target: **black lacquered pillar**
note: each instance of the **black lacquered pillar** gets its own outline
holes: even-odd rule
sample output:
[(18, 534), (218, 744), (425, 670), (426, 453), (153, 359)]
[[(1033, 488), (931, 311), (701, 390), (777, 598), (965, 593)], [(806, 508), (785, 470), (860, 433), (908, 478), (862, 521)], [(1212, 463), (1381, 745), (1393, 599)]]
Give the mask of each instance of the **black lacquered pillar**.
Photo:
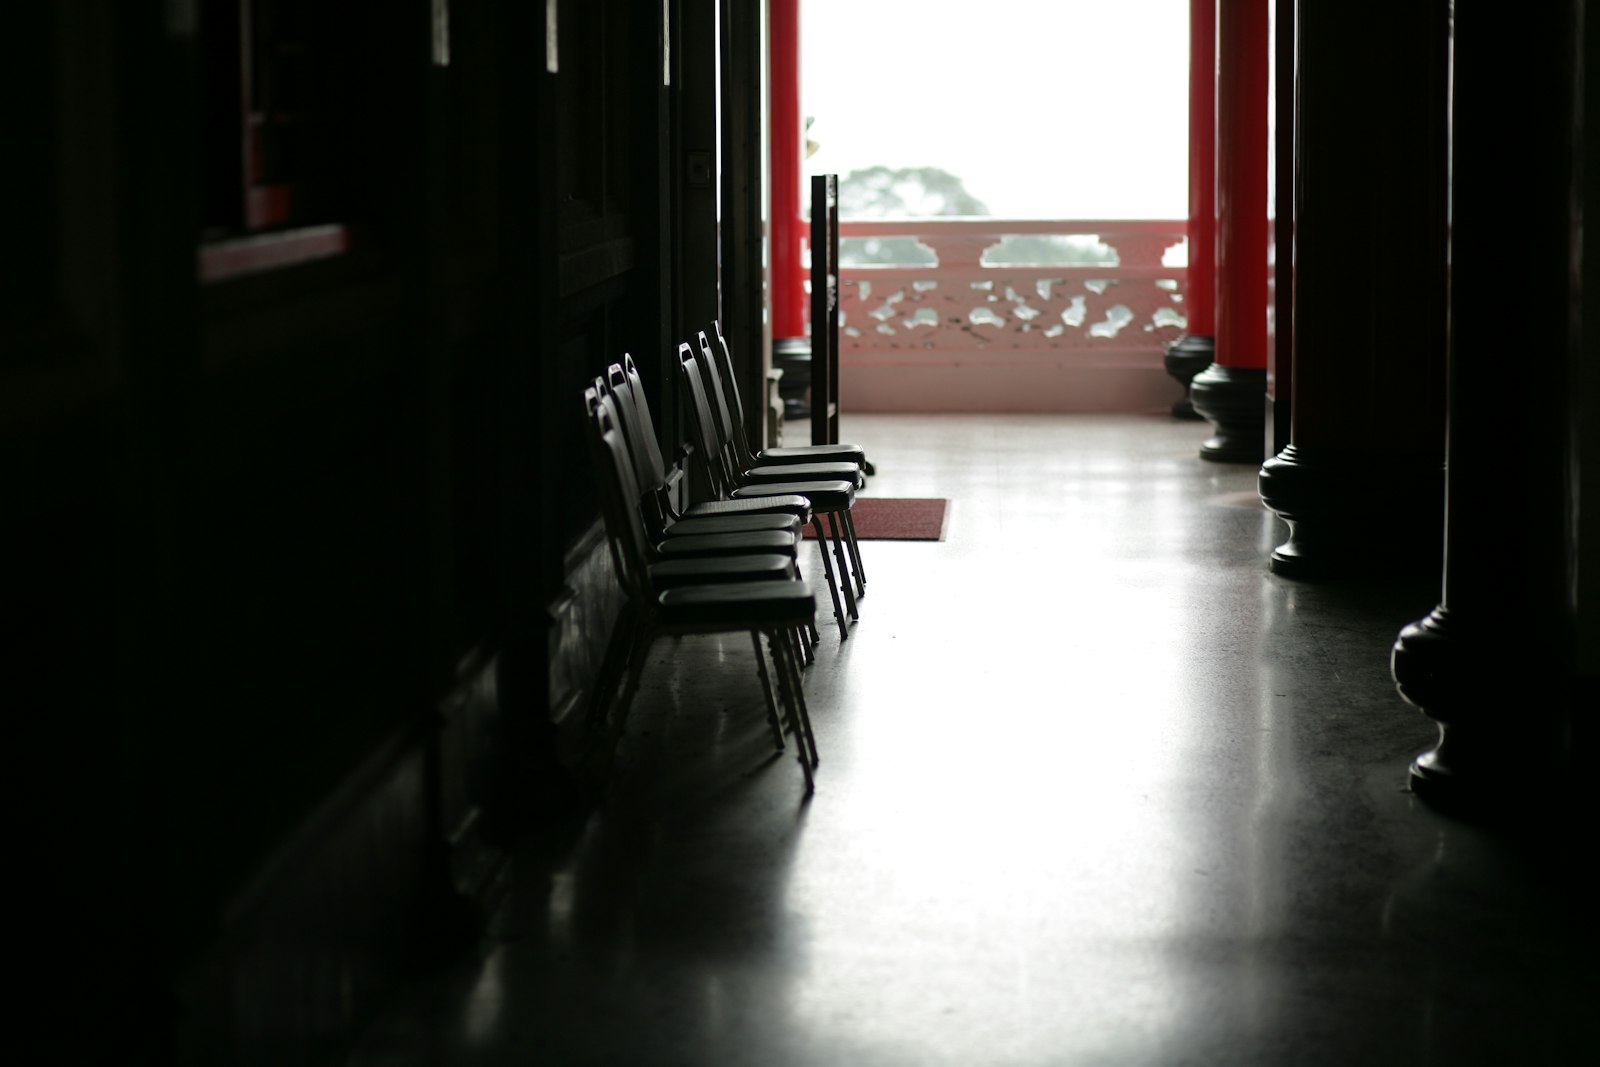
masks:
[(1264, 464), (1258, 481), (1262, 498), (1290, 527), (1290, 538), (1271, 555), (1271, 570), (1289, 577), (1408, 572), (1431, 579), (1441, 565), (1446, 339), (1447, 236), (1448, 8), (1442, 3), (1395, 5), (1384, 0), (1305, 0), (1299, 5), (1294, 206), (1293, 379), (1289, 446)]
[(1439, 724), (1439, 741), (1411, 767), (1413, 789), (1430, 799), (1493, 809), (1547, 798), (1566, 778), (1577, 549), (1571, 442), (1592, 400), (1572, 395), (1579, 331), (1580, 198), (1576, 194), (1583, 144), (1575, 101), (1581, 73), (1582, 0), (1549, 0), (1535, 5), (1462, 4), (1456, 18), (1453, 69), (1451, 294), (1446, 550), (1442, 602), (1428, 617), (1402, 631), (1393, 651), (1393, 672), (1401, 694)]

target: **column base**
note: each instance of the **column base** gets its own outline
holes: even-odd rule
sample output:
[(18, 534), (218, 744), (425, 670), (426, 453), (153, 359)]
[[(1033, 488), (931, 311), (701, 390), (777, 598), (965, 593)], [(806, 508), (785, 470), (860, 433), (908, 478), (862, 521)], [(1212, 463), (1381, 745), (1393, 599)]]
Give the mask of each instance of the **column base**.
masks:
[(1270, 555), (1270, 571), (1295, 580), (1375, 575), (1437, 579), (1443, 571), (1444, 475), (1442, 457), (1397, 457), (1376, 452), (1307, 450), (1291, 445), (1262, 465), (1257, 484), (1263, 503), (1289, 526), (1290, 538)]
[(1215, 462), (1261, 463), (1264, 450), (1266, 372), (1264, 368), (1237, 368), (1214, 364), (1194, 378), (1190, 389), (1194, 409), (1213, 425), (1214, 435), (1201, 446), (1200, 458)]
[(777, 389), (784, 406), (785, 421), (799, 421), (810, 417), (809, 393), (811, 374), (811, 346), (809, 337), (794, 338), (775, 338), (772, 343), (772, 366), (784, 372)]
[(1281, 452), (1291, 444), (1291, 403), (1286, 399), (1269, 397), (1266, 408), (1266, 423), (1263, 442), (1267, 456), (1274, 456)]
[(1215, 342), (1213, 337), (1184, 334), (1167, 347), (1164, 354), (1164, 365), (1166, 372), (1184, 387), (1186, 396), (1172, 405), (1171, 413), (1174, 418), (1197, 420), (1204, 418), (1194, 408), (1190, 391), (1193, 379), (1213, 364), (1215, 356)]
[(1439, 739), (1410, 763), (1409, 778), (1412, 791), (1432, 806), (1478, 819), (1510, 816), (1533, 805), (1544, 807), (1570, 798), (1568, 724), (1572, 690), (1553, 650), (1532, 647), (1517, 634), (1515, 619), (1499, 619), (1469, 631), (1443, 606), (1401, 630), (1391, 653), (1391, 672), (1401, 697), (1439, 724)]

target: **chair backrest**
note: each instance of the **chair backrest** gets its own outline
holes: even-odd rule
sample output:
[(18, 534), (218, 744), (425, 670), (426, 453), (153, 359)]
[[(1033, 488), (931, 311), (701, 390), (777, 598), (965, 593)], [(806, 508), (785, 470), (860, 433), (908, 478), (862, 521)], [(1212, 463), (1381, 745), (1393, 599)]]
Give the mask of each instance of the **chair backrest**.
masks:
[(733, 425), (732, 443), (737, 460), (745, 468), (754, 467), (757, 463), (743, 416), (744, 410), (729, 347), (721, 329), (720, 320), (712, 320), (713, 343), (706, 347), (706, 333), (700, 332), (699, 338), (706, 351), (706, 357), (720, 372), (725, 397)]
[(623, 359), (624, 377), (631, 390), (638, 416), (638, 420), (654, 467), (664, 475), (666, 465), (659, 448), (657, 433), (640, 374), (631, 354), (625, 353)]
[(664, 534), (671, 512), (667, 496), (665, 463), (656, 441), (654, 427), (636, 368), (630, 356), (625, 354), (625, 364), (612, 363), (608, 368), (603, 392), (613, 399), (621, 432), (627, 445), (635, 479), (641, 493), (640, 503), (647, 529), (652, 536), (658, 537)]
[(734, 444), (735, 428), (721, 373), (711, 356), (709, 343), (704, 331), (698, 331), (696, 339), (698, 343), (695, 353), (708, 401), (708, 405), (714, 417), (719, 448), (730, 467), (738, 463), (737, 451)]
[(630, 596), (647, 598), (652, 595), (648, 571), (650, 551), (638, 505), (639, 491), (632, 474), (632, 463), (620, 428), (615, 403), (604, 391), (604, 379), (598, 378), (584, 393), (587, 437), (613, 563), (625, 592)]
[(686, 342), (679, 345), (678, 354), (680, 370), (685, 387), (683, 393), (696, 434), (696, 442), (713, 491), (720, 497), (728, 497), (736, 486), (732, 479), (715, 426), (715, 420), (698, 360), (691, 345)]
[(622, 363), (613, 363), (607, 368), (604, 391), (611, 396), (616, 406), (622, 432), (632, 458), (635, 476), (642, 491), (649, 492), (665, 483), (665, 463), (655, 439), (653, 424), (642, 394), (635, 390)]

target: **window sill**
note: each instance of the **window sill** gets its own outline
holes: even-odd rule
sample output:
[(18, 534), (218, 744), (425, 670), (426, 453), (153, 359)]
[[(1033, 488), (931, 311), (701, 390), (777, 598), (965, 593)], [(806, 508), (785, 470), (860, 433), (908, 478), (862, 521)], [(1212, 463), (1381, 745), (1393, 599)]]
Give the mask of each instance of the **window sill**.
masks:
[(200, 246), (197, 253), (199, 280), (204, 284), (338, 256), (348, 251), (350, 246), (348, 228), (342, 224), (328, 224), (273, 233), (208, 242)]

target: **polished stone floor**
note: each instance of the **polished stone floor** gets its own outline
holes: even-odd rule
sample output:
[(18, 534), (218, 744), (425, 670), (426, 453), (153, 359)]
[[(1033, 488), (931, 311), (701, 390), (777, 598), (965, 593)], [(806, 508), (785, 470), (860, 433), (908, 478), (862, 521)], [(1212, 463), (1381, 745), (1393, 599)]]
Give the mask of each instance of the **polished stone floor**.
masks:
[(823, 758), (815, 795), (805, 801), (796, 761), (771, 756), (748, 640), (699, 638), (659, 644), (607, 798), (581, 827), (531, 843), (514, 858), (503, 903), (478, 953), (402, 995), (352, 1059), (357, 1067), (518, 1064), (714, 1065), (1271, 1065), (1600, 1063), (1600, 972), (1588, 860), (1594, 831), (1538, 821), (1490, 829), (1444, 818), (1406, 792), (1406, 763), (1430, 740), (1431, 724), (1395, 696), (1386, 661), (1396, 630), (1432, 607), (1437, 588), (1300, 585), (1269, 575), (1264, 558), (1283, 530), (1254, 498), (1254, 468), (1211, 465), (1195, 457), (1204, 426), (1152, 417), (874, 417), (847, 421), (879, 468), (870, 493), (952, 499), (945, 542), (865, 544), (869, 585), (859, 624), (843, 647), (830, 628), (805, 683)]

